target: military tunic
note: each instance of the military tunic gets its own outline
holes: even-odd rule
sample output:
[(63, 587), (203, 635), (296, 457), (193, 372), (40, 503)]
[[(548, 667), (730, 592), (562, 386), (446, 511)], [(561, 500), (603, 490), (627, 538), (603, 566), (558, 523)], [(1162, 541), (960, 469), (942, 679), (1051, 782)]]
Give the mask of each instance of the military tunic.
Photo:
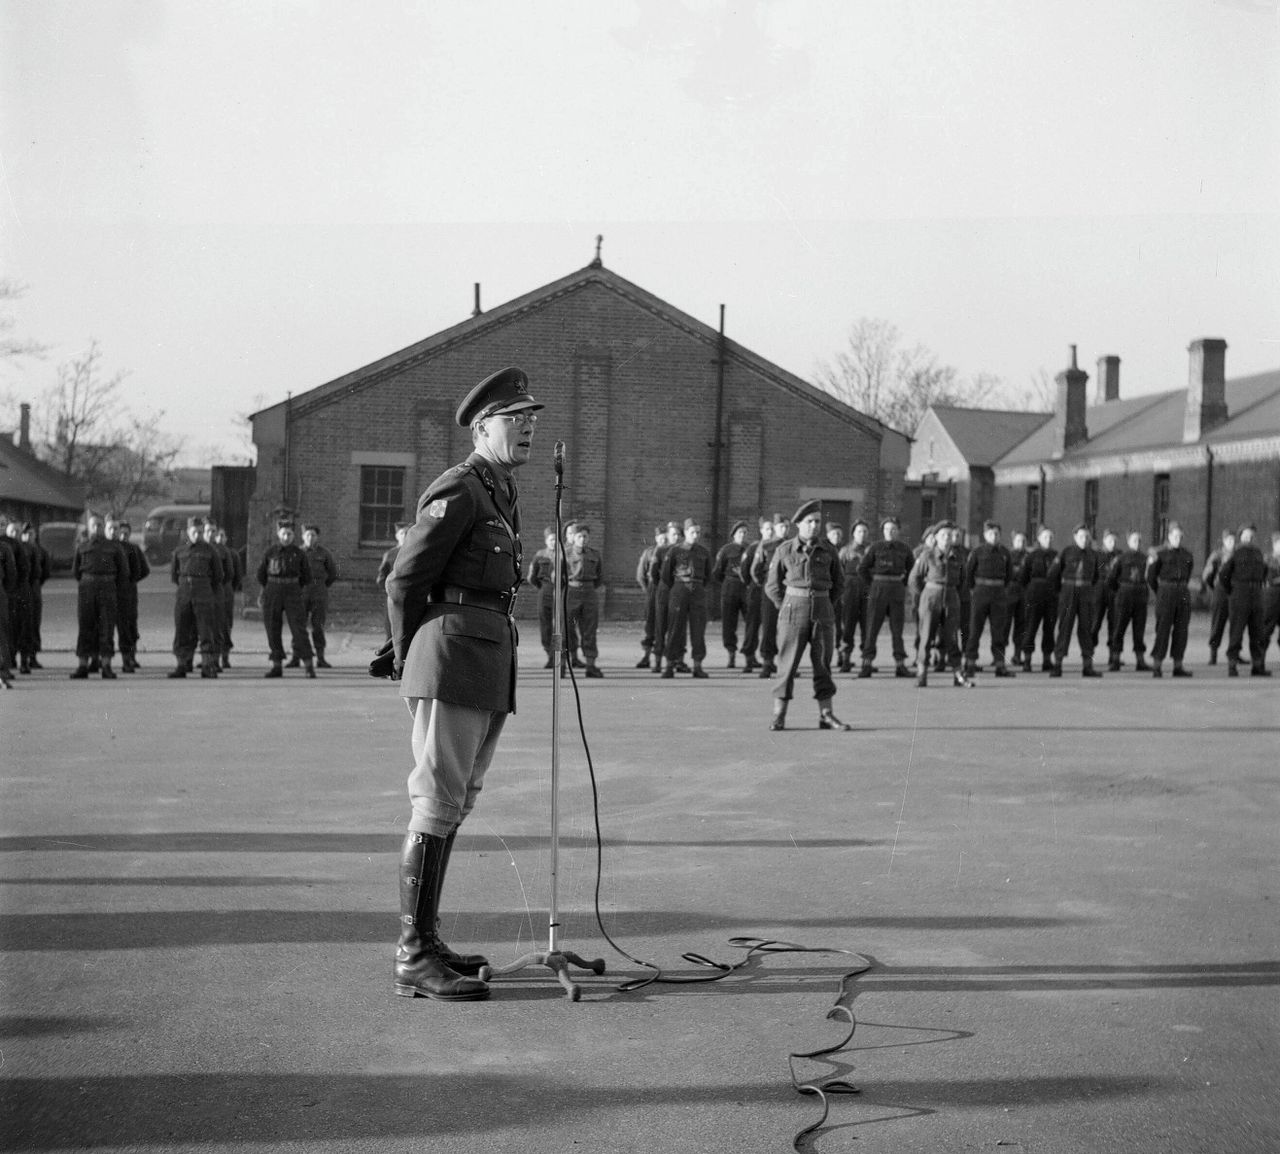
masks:
[(1110, 659), (1113, 664), (1118, 662), (1123, 651), (1126, 632), (1131, 630), (1133, 651), (1140, 664), (1146, 652), (1145, 629), (1148, 612), (1148, 587), (1146, 583), (1146, 571), (1150, 559), (1145, 550), (1126, 550), (1119, 553), (1112, 562), (1108, 574), (1108, 582), (1113, 594), (1113, 627), (1110, 633)]
[(101, 536), (85, 540), (77, 549), (73, 561), (72, 573), (77, 582), (78, 628), (76, 656), (83, 661), (96, 656), (106, 661), (114, 655), (114, 637), (120, 592), (127, 581), (128, 563), (123, 551), (117, 543)]
[(1070, 646), (1072, 628), (1075, 627), (1083, 661), (1086, 668), (1091, 666), (1094, 652), (1092, 615), (1094, 602), (1093, 590), (1102, 578), (1098, 552), (1091, 548), (1082, 548), (1073, 543), (1064, 547), (1049, 570), (1049, 582), (1058, 599), (1057, 619), (1055, 626), (1057, 638), (1054, 654), (1055, 664), (1060, 668)]
[(1265, 645), (1263, 633), (1264, 615), (1262, 595), (1262, 587), (1266, 572), (1266, 563), (1256, 544), (1241, 542), (1220, 570), (1219, 578), (1227, 591), (1229, 602), (1229, 640), (1227, 652), (1228, 661), (1233, 666), (1239, 661), (1245, 632), (1248, 632), (1251, 664), (1255, 670), (1263, 668)]
[(292, 652), (304, 662), (312, 661), (313, 653), (306, 627), (304, 590), (310, 581), (309, 565), (304, 550), (293, 542), (287, 545), (276, 543), (266, 550), (258, 566), (256, 577), (262, 589), (263, 620), (269, 646), (269, 659), (273, 665), (282, 663), (285, 656), (283, 641), (283, 624), (287, 620), (290, 630)]
[(742, 573), (742, 564), (748, 545), (729, 540), (718, 552), (712, 570), (712, 579), (720, 583), (721, 630), (723, 646), (732, 657), (738, 649), (738, 627), (740, 618), (745, 628), (747, 607), (746, 600), (746, 588)]
[(224, 576), (221, 561), (215, 546), (201, 539), (195, 541), (185, 540), (178, 545), (171, 559), (170, 574), (172, 583), (177, 586), (175, 602), (175, 631), (173, 651), (180, 668), (190, 668), (198, 645), (206, 672), (216, 668), (217, 655), (220, 651), (217, 623), (218, 617), (216, 602)]
[(928, 660), (927, 647), (936, 634), (938, 652), (954, 672), (960, 670), (962, 657), (959, 641), (960, 589), (963, 582), (965, 560), (954, 546), (944, 551), (936, 545), (924, 551), (915, 561), (909, 577), (909, 585), (918, 596), (919, 643), (916, 656), (918, 671), (925, 672)]
[(963, 584), (971, 590), (968, 632), (964, 653), (965, 665), (971, 669), (977, 664), (983, 628), (990, 628), (990, 655), (997, 669), (1003, 669), (1006, 663), (1005, 648), (1006, 636), (1007, 588), (1013, 583), (1014, 571), (1010, 551), (1001, 544), (991, 544), (984, 541), (970, 552), (966, 561)]
[(708, 549), (699, 542), (691, 544), (681, 542), (669, 550), (663, 562), (663, 582), (670, 586), (668, 622), (664, 656), (673, 664), (683, 659), (687, 641), (694, 662), (701, 662), (706, 656), (705, 631), (707, 613), (706, 602), (706, 586), (711, 578), (713, 560)]
[(566, 551), (566, 632), (574, 638), (588, 664), (593, 666), (598, 656), (599, 586), (603, 583), (603, 561), (601, 553), (588, 545), (581, 548), (572, 547)]
[(868, 546), (858, 571), (868, 590), (867, 622), (862, 650), (863, 670), (869, 670), (876, 656), (878, 635), (887, 616), (889, 622), (893, 657), (899, 667), (907, 661), (903, 632), (905, 620), (906, 590), (907, 579), (914, 562), (912, 550), (903, 541), (882, 539)]
[(772, 696), (781, 701), (791, 701), (797, 671), (807, 648), (809, 652), (813, 676), (813, 695), (820, 703), (833, 699), (836, 689), (831, 670), (835, 632), (835, 604), (841, 596), (843, 574), (837, 551), (825, 538), (817, 537), (810, 541), (794, 538), (783, 541), (773, 550), (764, 588), (766, 596), (777, 612), (778, 656), (778, 673)]
[(1175, 547), (1167, 545), (1157, 551), (1147, 569), (1147, 584), (1156, 595), (1155, 616), (1155, 634), (1152, 649), (1153, 660), (1159, 664), (1169, 652), (1176, 666), (1181, 665), (1186, 648), (1190, 618), (1190, 601), (1189, 582), (1194, 570), (1194, 559), (1190, 551), (1181, 546)]
[(1027, 551), (1019, 575), (1019, 582), (1025, 591), (1025, 628), (1020, 641), (1024, 662), (1029, 665), (1036, 648), (1036, 634), (1041, 632), (1040, 647), (1043, 663), (1051, 663), (1055, 648), (1056, 595), (1049, 577), (1058, 556), (1057, 550), (1037, 546)]

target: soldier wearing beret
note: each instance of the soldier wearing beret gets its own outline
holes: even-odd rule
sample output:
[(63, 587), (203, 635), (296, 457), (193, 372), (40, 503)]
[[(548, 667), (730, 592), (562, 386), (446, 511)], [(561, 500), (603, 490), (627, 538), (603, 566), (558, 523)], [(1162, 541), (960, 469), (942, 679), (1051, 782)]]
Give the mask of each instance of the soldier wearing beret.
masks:
[(31, 561), (29, 591), (31, 610), (27, 664), (31, 670), (43, 668), (36, 655), (42, 651), (43, 587), (52, 575), (52, 560), (49, 552), (40, 542), (34, 526), (29, 522), (24, 522), (22, 529), (22, 542), (30, 552), (29, 556)]
[(523, 574), (520, 509), (513, 471), (528, 462), (540, 404), (529, 393), (526, 373), (512, 366), (481, 381), (459, 405), (456, 422), (471, 431), (474, 452), (434, 480), (418, 500), (416, 522), (408, 532), (387, 583), (393, 663), (411, 714), (414, 767), (407, 782), (412, 812), (400, 859), (400, 936), (395, 955), (395, 993), (452, 1001), (486, 999), (490, 987), (474, 977), (487, 962), (483, 956), (457, 954), (439, 939), (438, 920), (441, 892), (457, 829), (474, 807), (508, 714), (515, 711), (516, 661), (515, 597)]
[(1025, 592), (1025, 628), (1020, 640), (1023, 670), (1031, 673), (1037, 632), (1041, 633), (1040, 646), (1042, 658), (1041, 672), (1052, 672), (1055, 644), (1056, 596), (1050, 580), (1050, 575), (1059, 553), (1053, 547), (1054, 534), (1047, 526), (1041, 525), (1037, 533), (1037, 545), (1027, 552), (1020, 569), (1018, 579)]
[(544, 530), (544, 548), (537, 550), (530, 563), (525, 582), (537, 590), (540, 643), (546, 655), (544, 669), (552, 669), (554, 665), (554, 569), (556, 550), (556, 532), (554, 526), (547, 526)]
[(1082, 653), (1082, 676), (1092, 679), (1103, 676), (1093, 665), (1094, 652), (1092, 623), (1093, 589), (1102, 578), (1098, 551), (1091, 547), (1089, 526), (1080, 522), (1073, 530), (1073, 543), (1064, 547), (1049, 570), (1049, 582), (1057, 597), (1056, 643), (1051, 677), (1061, 677), (1063, 661), (1069, 649), (1072, 627), (1076, 628), (1078, 642)]
[(844, 579), (839, 607), (840, 621), (837, 646), (839, 672), (851, 672), (854, 649), (859, 635), (864, 646), (866, 641), (867, 584), (863, 579), (859, 570), (868, 547), (869, 524), (859, 517), (851, 528), (849, 541), (838, 552)]
[[(375, 584), (385, 592), (386, 581), (393, 569), (395, 560), (403, 543), (408, 530), (411, 526), (411, 522), (397, 522), (394, 528), (396, 544), (384, 552), (375, 578)], [(384, 619), (385, 635), (387, 640), (391, 640), (391, 632), (390, 619), (384, 603)]]
[(261, 589), (261, 604), (269, 648), (270, 667), (263, 677), (282, 678), (285, 654), (283, 643), (283, 624), (287, 619), (290, 629), (292, 650), (303, 662), (306, 678), (315, 678), (313, 654), (306, 627), (304, 590), (310, 583), (310, 570), (306, 554), (295, 542), (295, 523), (287, 518), (277, 522), (277, 542), (265, 551), (255, 574)]
[(603, 561), (601, 553), (589, 545), (590, 526), (583, 522), (575, 522), (568, 530), (570, 545), (566, 553), (566, 630), (571, 648), (575, 649), (580, 646), (585, 663), (585, 677), (600, 678), (604, 676), (597, 663), (598, 657), (599, 589), (603, 582)]
[(1152, 677), (1162, 677), (1162, 663), (1166, 653), (1171, 653), (1173, 664), (1172, 676), (1189, 678), (1193, 674), (1183, 665), (1190, 620), (1190, 598), (1189, 583), (1194, 571), (1194, 559), (1190, 551), (1182, 547), (1183, 531), (1178, 522), (1170, 521), (1167, 532), (1167, 543), (1156, 551), (1147, 568), (1147, 584), (1156, 597)]
[(1209, 649), (1209, 665), (1215, 665), (1229, 619), (1228, 597), (1218, 578), (1223, 565), (1234, 550), (1236, 543), (1236, 528), (1227, 528), (1222, 531), (1220, 546), (1211, 552), (1202, 573), (1202, 586), (1210, 592), (1209, 616), (1210, 620)]
[[(310, 579), (304, 590), (304, 620), (310, 631), (310, 638), (315, 657), (315, 663), (318, 668), (331, 668), (324, 655), (327, 644), (325, 629), (330, 588), (339, 577), (338, 565), (331, 552), (320, 543), (321, 530), (317, 524), (308, 524), (303, 527), (303, 550), (307, 559)], [(300, 655), (295, 651), (288, 667), (297, 667)]]
[(876, 654), (878, 635), (887, 616), (889, 622), (896, 677), (911, 677), (906, 665), (906, 652), (903, 637), (907, 591), (907, 578), (914, 561), (911, 549), (899, 539), (899, 521), (890, 515), (881, 521), (882, 539), (869, 546), (857, 571), (868, 588), (867, 624), (862, 652), (862, 664), (859, 677), (869, 679)]
[(1113, 648), (1110, 635), (1114, 628), (1114, 595), (1108, 579), (1111, 568), (1119, 556), (1117, 535), (1112, 528), (1104, 528), (1101, 540), (1101, 547), (1098, 551), (1102, 578), (1093, 590), (1093, 615), (1092, 636), (1095, 652), (1099, 646), (1100, 640), (1106, 640), (1108, 652)]
[(1005, 592), (1005, 607), (1001, 647), (1008, 651), (1008, 645), (1012, 642), (1011, 659), (1014, 665), (1022, 664), (1022, 638), (1025, 626), (1025, 592), (1020, 580), (1021, 567), (1026, 555), (1026, 534), (1016, 529), (1011, 536), (1010, 551), (1012, 578)]
[(170, 566), (171, 581), (176, 586), (174, 652), (177, 663), (169, 678), (183, 678), (192, 671), (195, 651), (198, 645), (201, 655), (201, 678), (211, 679), (218, 677), (220, 650), (217, 603), (224, 577), (221, 561), (216, 549), (204, 536), (204, 519), (192, 517), (188, 521), (186, 539), (175, 549)]
[(1006, 666), (1005, 648), (1006, 628), (1006, 590), (1013, 581), (1013, 565), (1010, 553), (1000, 541), (1001, 527), (997, 522), (988, 519), (983, 526), (983, 542), (970, 553), (965, 563), (964, 582), (971, 590), (969, 630), (964, 655), (964, 676), (970, 679), (975, 673), (983, 629), (989, 627), (991, 651), (995, 677), (1006, 678), (1015, 676)]
[(712, 569), (712, 579), (720, 584), (720, 598), (722, 643), (728, 655), (727, 668), (735, 668), (738, 648), (738, 627), (740, 618), (745, 628), (747, 608), (742, 566), (747, 548), (746, 541), (749, 525), (740, 519), (732, 525), (729, 540), (717, 553)]
[(224, 670), (231, 669), (230, 652), (233, 647), (232, 634), (236, 610), (236, 595), (243, 590), (244, 563), (238, 550), (230, 546), (225, 528), (217, 526), (214, 539), (224, 570), (224, 579), (221, 588), (222, 603), (220, 668)]
[(916, 682), (920, 688), (926, 687), (929, 662), (927, 646), (929, 639), (936, 637), (940, 658), (952, 672), (954, 684), (960, 688), (973, 685), (962, 670), (962, 656), (958, 636), (960, 613), (959, 591), (964, 578), (966, 560), (953, 546), (954, 522), (944, 520), (934, 527), (934, 544), (914, 561), (908, 583), (918, 596), (920, 641), (917, 656)]
[(754, 564), (757, 553), (773, 536), (773, 520), (769, 517), (760, 517), (758, 521), (759, 539), (746, 545), (740, 567), (744, 587), (745, 617), (743, 640), (741, 650), (744, 661), (742, 670), (744, 674), (751, 674), (761, 667), (755, 656), (759, 649), (762, 612), (762, 604), (765, 599), (763, 585), (754, 579)]
[(73, 680), (88, 678), (91, 658), (100, 661), (101, 677), (114, 680), (116, 675), (111, 666), (114, 649), (114, 635), (120, 594), (128, 579), (128, 562), (121, 548), (105, 536), (105, 520), (99, 513), (91, 512), (87, 519), (88, 536), (77, 548), (73, 561), (72, 575), (77, 582), (78, 628), (76, 651), (78, 666), (70, 676)]
[(1271, 676), (1264, 666), (1265, 644), (1263, 636), (1263, 621), (1262, 585), (1266, 575), (1266, 563), (1255, 542), (1256, 525), (1248, 524), (1240, 527), (1236, 549), (1222, 566), (1219, 577), (1228, 595), (1229, 609), (1228, 676), (1237, 677), (1244, 634), (1248, 630), (1252, 676)]
[(836, 689), (831, 670), (834, 647), (835, 602), (839, 599), (843, 578), (837, 550), (819, 533), (822, 522), (820, 502), (814, 500), (799, 506), (792, 519), (799, 536), (782, 542), (773, 553), (765, 583), (765, 593), (777, 611), (779, 650), (779, 675), (773, 690), (774, 702), (771, 730), (783, 730), (798, 668), (807, 648), (812, 668), (814, 696), (818, 705), (818, 728), (828, 730), (847, 730), (852, 728), (833, 715), (833, 699)]
[(117, 543), (124, 552), (127, 563), (127, 578), (120, 591), (117, 618), (117, 633), (121, 658), (121, 672), (134, 673), (140, 668), (136, 656), (139, 639), (138, 610), (138, 583), (150, 575), (151, 569), (143, 550), (131, 541), (131, 527), (128, 521), (109, 518), (106, 525), (106, 536)]
[(32, 615), (33, 611), (31, 591), (32, 574), (35, 562), (32, 550), (23, 541), (23, 523), (11, 520), (4, 529), (18, 569), (17, 582), (9, 598), (10, 631), (11, 643), (18, 657), (20, 673), (31, 673), (29, 656), (32, 646)]
[(0, 515), (0, 682), (6, 690), (12, 688), (12, 649), (9, 605), (11, 596), (16, 587), (18, 568), (13, 547), (7, 535), (3, 530), (6, 524), (5, 518)]
[(683, 540), (668, 551), (663, 562), (662, 579), (670, 588), (665, 657), (667, 662), (661, 677), (669, 680), (682, 665), (687, 640), (693, 661), (691, 672), (694, 678), (704, 679), (708, 676), (702, 666), (705, 659), (706, 588), (711, 576), (713, 561), (708, 549), (700, 543), (701, 526), (695, 518), (687, 518), (683, 527)]
[(656, 546), (649, 572), (654, 591), (653, 672), (662, 673), (668, 628), (671, 587), (662, 580), (667, 554), (683, 540), (683, 529), (676, 521), (667, 523), (665, 544)]
[(641, 642), (642, 646), (642, 657), (634, 666), (638, 669), (648, 669), (654, 647), (654, 638), (656, 607), (656, 590), (650, 573), (657, 550), (666, 543), (666, 527), (659, 525), (654, 528), (654, 542), (641, 551), (638, 559), (636, 571), (636, 582), (642, 592), (644, 608), (644, 629)]
[(773, 513), (773, 534), (767, 542), (763, 541), (752, 559), (752, 579), (765, 590), (761, 602), (761, 618), (759, 640), (759, 651), (761, 659), (759, 679), (770, 679), (777, 673), (778, 645), (778, 608), (768, 594), (766, 584), (770, 566), (777, 549), (789, 538), (792, 525), (789, 519), (781, 513)]
[(1145, 661), (1146, 646), (1145, 631), (1148, 609), (1148, 587), (1146, 581), (1146, 573), (1150, 558), (1143, 546), (1141, 532), (1132, 529), (1127, 537), (1127, 548), (1113, 560), (1107, 574), (1107, 581), (1112, 591), (1114, 620), (1110, 635), (1109, 671), (1120, 672), (1125, 633), (1131, 629), (1133, 648), (1136, 660), (1135, 669), (1140, 672), (1151, 670)]

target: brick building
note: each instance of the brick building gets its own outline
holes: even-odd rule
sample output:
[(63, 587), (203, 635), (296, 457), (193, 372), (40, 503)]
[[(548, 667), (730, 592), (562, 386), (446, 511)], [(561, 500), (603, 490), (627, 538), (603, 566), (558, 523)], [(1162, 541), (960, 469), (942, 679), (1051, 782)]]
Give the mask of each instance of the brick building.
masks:
[(347, 578), (372, 580), (395, 521), (412, 518), (418, 495), (433, 478), (471, 452), (470, 433), (453, 423), (456, 403), (470, 386), (502, 365), (518, 364), (530, 374), (532, 392), (547, 406), (538, 425), (534, 459), (520, 474), (527, 555), (541, 545), (541, 528), (554, 518), (553, 442), (566, 442), (564, 515), (587, 519), (606, 566), (606, 611), (615, 616), (633, 615), (638, 601), (633, 568), (657, 521), (700, 517), (714, 546), (722, 542), (731, 521), (778, 509), (790, 513), (803, 499), (821, 498), (829, 515), (841, 521), (899, 509), (908, 440), (602, 266), (598, 258), (589, 266), (484, 313), (477, 308), (470, 318), (423, 341), (252, 415), (258, 474), (250, 511), (250, 565), (270, 538), (274, 512), (284, 507), (319, 523)]
[(1057, 375), (1058, 399), (1053, 418), (998, 461), (995, 467), (995, 514), (1006, 526), (1030, 527), (1043, 520), (1061, 540), (1082, 519), (1100, 531), (1108, 526), (1121, 534), (1137, 528), (1149, 544), (1163, 540), (1169, 520), (1178, 519), (1185, 531), (1184, 543), (1202, 564), (1225, 527), (1254, 521), (1263, 533), (1280, 528), (1280, 369), (1227, 381), (1225, 374), (1226, 341), (1202, 338), (1191, 343), (1187, 388), (1126, 399), (1120, 397), (1120, 357), (1107, 356), (1098, 360), (1099, 396), (1091, 407), (1087, 399), (1088, 374), (1077, 366), (1073, 345), (1070, 367)]

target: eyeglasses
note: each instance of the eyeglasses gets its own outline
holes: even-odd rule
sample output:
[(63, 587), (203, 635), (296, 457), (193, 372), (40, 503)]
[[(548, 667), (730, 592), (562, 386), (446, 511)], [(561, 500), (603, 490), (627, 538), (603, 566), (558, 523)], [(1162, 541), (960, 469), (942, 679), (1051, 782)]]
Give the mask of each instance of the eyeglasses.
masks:
[(512, 426), (528, 424), (530, 426), (536, 425), (538, 418), (537, 413), (518, 413), (514, 414), (496, 414), (484, 419), (500, 420)]

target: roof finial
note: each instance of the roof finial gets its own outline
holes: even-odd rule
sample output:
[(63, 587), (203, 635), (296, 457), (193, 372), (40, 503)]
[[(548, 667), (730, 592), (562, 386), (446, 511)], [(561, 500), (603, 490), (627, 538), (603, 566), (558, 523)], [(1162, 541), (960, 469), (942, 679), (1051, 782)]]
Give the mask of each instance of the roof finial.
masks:
[(602, 267), (601, 249), (603, 241), (603, 235), (597, 235), (596, 240), (596, 245), (595, 256), (589, 267), (598, 268)]

